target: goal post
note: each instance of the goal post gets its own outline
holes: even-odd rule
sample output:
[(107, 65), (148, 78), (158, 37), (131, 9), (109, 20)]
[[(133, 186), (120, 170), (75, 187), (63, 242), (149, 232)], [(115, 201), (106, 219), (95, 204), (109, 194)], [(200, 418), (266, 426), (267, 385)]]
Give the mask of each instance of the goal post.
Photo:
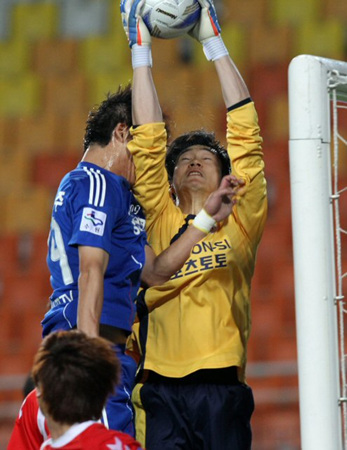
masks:
[(289, 65), (288, 77), (289, 97), (289, 150), (294, 266), (296, 318), (298, 360), (301, 445), (302, 450), (343, 450), (343, 436), (341, 418), (337, 314), (336, 301), (336, 283), (332, 195), (331, 154), (331, 125), (329, 79), (332, 73), (339, 73), (347, 75), (347, 63), (309, 55), (301, 55), (294, 58)]

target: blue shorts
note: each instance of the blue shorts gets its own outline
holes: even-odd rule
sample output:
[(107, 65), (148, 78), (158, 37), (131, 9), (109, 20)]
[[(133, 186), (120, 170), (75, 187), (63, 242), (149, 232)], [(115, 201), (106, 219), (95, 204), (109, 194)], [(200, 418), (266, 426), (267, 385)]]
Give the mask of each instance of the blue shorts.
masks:
[[(146, 430), (140, 430), (146, 441), (141, 443), (149, 450), (251, 450), (252, 435), (250, 421), (254, 408), (253, 394), (250, 387), (237, 381), (237, 378), (229, 377), (224, 378), (223, 372), (228, 375), (230, 369), (212, 369), (196, 372), (193, 377), (188, 376), (182, 379), (176, 379), (161, 377), (155, 374), (147, 380), (139, 390), (140, 404), (142, 414), (145, 418), (142, 423)], [(136, 409), (140, 406), (136, 401)]]
[(129, 434), (134, 437), (135, 436), (134, 417), (134, 412), (131, 400), (131, 396), (135, 380), (135, 374), (137, 369), (137, 365), (133, 358), (125, 354), (125, 345), (115, 345), (114, 347), (121, 364), (122, 373), (121, 374), (121, 380), (118, 386), (116, 387), (114, 395), (109, 397), (102, 417), (102, 421), (108, 428)]

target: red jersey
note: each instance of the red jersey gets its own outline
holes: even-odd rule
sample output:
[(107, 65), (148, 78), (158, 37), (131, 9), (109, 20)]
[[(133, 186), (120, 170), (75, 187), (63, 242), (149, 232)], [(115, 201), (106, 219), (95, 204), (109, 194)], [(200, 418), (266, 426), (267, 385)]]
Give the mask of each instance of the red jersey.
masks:
[(107, 429), (103, 424), (93, 421), (89, 421), (74, 425), (66, 432), (56, 440), (50, 438), (43, 443), (40, 450), (53, 450), (57, 449), (64, 450), (143, 450), (140, 443), (136, 441), (129, 435), (116, 431)]
[(45, 419), (39, 407), (39, 406), (36, 394), (36, 388), (30, 392), (23, 402), (20, 409), (18, 417), (17, 417), (7, 450), (39, 450), (41, 445), (47, 438), (49, 433)]

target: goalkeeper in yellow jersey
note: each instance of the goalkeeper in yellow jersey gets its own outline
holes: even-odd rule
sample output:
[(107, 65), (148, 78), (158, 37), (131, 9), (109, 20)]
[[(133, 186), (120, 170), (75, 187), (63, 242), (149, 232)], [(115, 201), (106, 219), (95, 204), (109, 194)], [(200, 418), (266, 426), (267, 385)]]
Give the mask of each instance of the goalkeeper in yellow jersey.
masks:
[[(121, 5), (123, 20), (131, 49), (133, 70), (133, 139), (127, 144), (136, 164), (137, 174), (134, 193), (144, 210), (149, 241), (156, 253), (160, 253), (180, 236), (190, 223), (205, 232), (205, 236), (192, 250), (183, 267), (163, 285), (150, 287), (140, 292), (137, 301), (138, 321), (135, 325), (131, 344), (138, 347), (140, 356), (138, 379), (133, 395), (136, 412), (137, 439), (149, 450), (228, 450), (249, 450), (252, 438), (250, 421), (254, 406), (252, 391), (245, 381), (245, 371), (250, 324), (250, 292), (257, 251), (266, 219), (267, 204), (262, 145), (255, 108), (246, 85), (223, 43), (214, 6), (211, 0), (199, 0), (202, 8), (200, 21), (190, 34), (201, 43), (207, 59), (214, 62), (227, 112), (227, 150), (216, 140), (214, 135), (203, 130), (191, 132), (178, 137), (166, 148), (167, 138), (161, 110), (152, 77), (151, 37), (140, 16), (142, 2), (137, 0), (124, 0)], [(209, 194), (217, 188), (222, 177), (231, 171), (233, 175), (230, 182), (240, 189), (239, 201), (234, 206), (232, 214), (217, 224), (205, 211), (199, 212)]]

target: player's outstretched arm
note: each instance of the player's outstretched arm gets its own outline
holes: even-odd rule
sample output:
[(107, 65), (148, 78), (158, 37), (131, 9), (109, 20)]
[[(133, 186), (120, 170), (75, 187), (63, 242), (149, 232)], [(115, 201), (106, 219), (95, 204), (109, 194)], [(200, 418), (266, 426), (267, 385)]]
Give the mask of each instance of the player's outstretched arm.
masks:
[(183, 234), (157, 257), (151, 247), (146, 246), (146, 262), (141, 277), (143, 282), (149, 286), (155, 285), (159, 285), (169, 280), (183, 265), (188, 258), (193, 247), (211, 231), (216, 225), (216, 223), (225, 219), (231, 214), (233, 206), (236, 203), (239, 196), (243, 195), (243, 189), (244, 181), (239, 179), (232, 175), (226, 175), (222, 180), (218, 189), (210, 194), (204, 205), (204, 207), (197, 215), (191, 224)]
[(221, 28), (219, 24), (215, 8), (212, 0), (198, 0), (202, 8), (199, 22), (197, 24), (189, 34), (201, 43), (207, 59), (214, 61), (217, 72), (220, 82), (223, 96), (226, 107), (228, 108), (248, 98), (249, 98), (249, 91), (244, 81), (235, 64), (230, 57), (228, 50), (225, 45), (221, 36)]
[(148, 123), (163, 122), (162, 113), (157, 94), (152, 75), (151, 36), (141, 16), (141, 12), (144, 2), (143, 0), (121, 0), (121, 11), (123, 26), (131, 49), (133, 73), (132, 100), (132, 112), (134, 125), (139, 125)]

